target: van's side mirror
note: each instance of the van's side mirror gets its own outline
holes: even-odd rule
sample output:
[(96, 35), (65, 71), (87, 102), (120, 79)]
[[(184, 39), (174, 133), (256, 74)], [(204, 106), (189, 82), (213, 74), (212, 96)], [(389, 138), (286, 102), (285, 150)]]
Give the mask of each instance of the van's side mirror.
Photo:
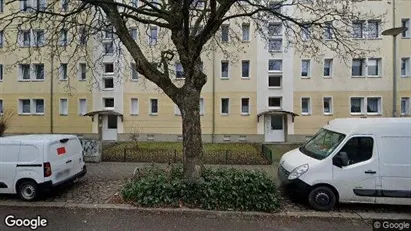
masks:
[(337, 167), (342, 168), (343, 164), (343, 162), (341, 156), (337, 155), (333, 158), (333, 165)]

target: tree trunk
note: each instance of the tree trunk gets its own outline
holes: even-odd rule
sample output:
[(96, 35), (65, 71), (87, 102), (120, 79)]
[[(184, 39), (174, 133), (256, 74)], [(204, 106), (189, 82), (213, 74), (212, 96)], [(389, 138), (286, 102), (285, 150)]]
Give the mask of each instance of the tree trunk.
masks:
[(202, 156), (203, 148), (202, 144), (201, 131), (200, 110), (199, 106), (200, 96), (200, 92), (193, 90), (188, 92), (190, 93), (185, 95), (184, 99), (180, 106), (182, 117), (183, 145), (184, 165), (184, 176), (187, 180), (194, 181), (198, 179), (200, 175), (200, 159)]

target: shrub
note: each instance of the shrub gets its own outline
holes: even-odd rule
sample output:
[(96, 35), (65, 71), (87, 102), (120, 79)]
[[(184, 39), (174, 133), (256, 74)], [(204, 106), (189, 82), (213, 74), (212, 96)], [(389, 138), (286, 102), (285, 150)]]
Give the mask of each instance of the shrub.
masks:
[(0, 137), (2, 137), (7, 129), (9, 128), (10, 124), (12, 119), (15, 115), (14, 111), (6, 110), (5, 110), (1, 116), (0, 114)]
[(198, 208), (210, 210), (260, 211), (265, 212), (274, 212), (279, 205), (279, 202), (277, 190), (275, 186), (275, 182), (268, 177), (265, 172), (249, 170), (240, 170), (232, 168), (224, 168), (214, 169), (206, 168), (202, 173), (200, 180), (194, 183), (184, 180), (181, 166), (173, 167), (167, 170), (154, 167), (148, 167), (144, 168), (138, 172), (134, 179), (123, 188), (121, 194), (125, 200), (134, 202), (138, 205), (146, 207), (176, 207), (183, 205), (192, 208)]

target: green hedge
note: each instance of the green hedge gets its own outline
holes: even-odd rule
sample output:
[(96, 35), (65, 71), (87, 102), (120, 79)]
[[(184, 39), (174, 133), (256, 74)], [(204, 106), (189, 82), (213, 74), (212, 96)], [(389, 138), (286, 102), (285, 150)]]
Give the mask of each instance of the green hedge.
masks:
[(265, 172), (249, 170), (240, 170), (232, 168), (224, 168), (214, 169), (206, 168), (202, 173), (200, 180), (195, 183), (190, 183), (183, 179), (182, 170), (181, 166), (175, 166), (167, 170), (154, 167), (147, 167), (139, 171), (136, 177), (122, 189), (121, 193), (124, 200), (135, 203), (140, 206), (147, 207), (178, 207), (181, 205), (192, 208), (198, 208), (210, 210), (260, 211), (265, 212), (274, 212), (279, 206), (279, 199), (277, 190), (275, 186), (275, 182), (268, 177)]

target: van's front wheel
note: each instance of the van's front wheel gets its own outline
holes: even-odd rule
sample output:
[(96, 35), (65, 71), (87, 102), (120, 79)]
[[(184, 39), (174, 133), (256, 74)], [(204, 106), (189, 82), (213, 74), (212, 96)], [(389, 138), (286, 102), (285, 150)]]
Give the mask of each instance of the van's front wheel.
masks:
[(326, 186), (320, 186), (312, 189), (309, 194), (308, 198), (308, 202), (311, 207), (316, 210), (323, 211), (328, 211), (334, 208), (334, 207), (336, 203), (336, 196), (333, 190), (330, 188)]
[(36, 199), (38, 195), (38, 187), (36, 183), (32, 181), (24, 181), (20, 183), (18, 187), (18, 193), (21, 199), (27, 201), (32, 201)]

